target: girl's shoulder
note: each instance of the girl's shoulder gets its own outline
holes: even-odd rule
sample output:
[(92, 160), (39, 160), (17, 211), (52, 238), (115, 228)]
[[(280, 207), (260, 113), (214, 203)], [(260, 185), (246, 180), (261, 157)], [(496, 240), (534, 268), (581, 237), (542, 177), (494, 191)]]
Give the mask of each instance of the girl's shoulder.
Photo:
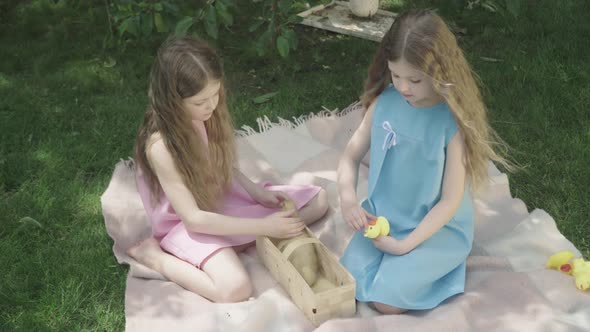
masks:
[(173, 165), (172, 161), (172, 157), (162, 137), (159, 132), (155, 132), (147, 139), (145, 151), (148, 161), (153, 167), (156, 163), (161, 166), (165, 166), (169, 164)]
[(161, 136), (154, 134), (148, 140), (148, 144), (146, 144), (146, 154), (148, 162), (161, 182), (161, 177), (165, 177), (169, 180), (179, 178), (178, 171), (173, 156), (169, 150)]
[(453, 113), (446, 103), (441, 109), (440, 116), (440, 120), (438, 121), (439, 125), (442, 124), (443, 129), (444, 127), (445, 146), (449, 144), (451, 139), (455, 136), (459, 128), (457, 122)]
[(146, 149), (146, 151), (145, 151), (148, 156), (156, 150), (161, 150), (159, 149), (165, 148), (165, 145), (161, 135), (160, 132), (155, 132), (149, 136), (147, 140), (145, 145)]
[(146, 143), (146, 147), (148, 147), (158, 141), (162, 141), (162, 137), (159, 131), (156, 131), (149, 136)]

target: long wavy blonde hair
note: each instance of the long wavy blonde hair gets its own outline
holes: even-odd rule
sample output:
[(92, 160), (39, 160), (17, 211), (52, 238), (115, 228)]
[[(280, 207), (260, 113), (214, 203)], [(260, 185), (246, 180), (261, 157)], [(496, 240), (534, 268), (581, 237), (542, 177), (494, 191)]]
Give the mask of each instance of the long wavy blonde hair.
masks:
[[(232, 180), (233, 168), (235, 160), (235, 145), (232, 122), (227, 106), (223, 70), (220, 58), (213, 49), (201, 40), (189, 37), (170, 39), (160, 47), (151, 70), (148, 95), (149, 105), (138, 133), (135, 145), (135, 159), (142, 170), (152, 194), (152, 199), (159, 199), (162, 188), (147, 158), (146, 152), (153, 140), (153, 135), (158, 133), (172, 156), (175, 166), (186, 186), (190, 191), (200, 209), (214, 212), (221, 196)], [(183, 99), (196, 95), (211, 82), (221, 82), (218, 105), (211, 118), (205, 122), (208, 139), (208, 148), (193, 127), (190, 114), (184, 109)]]
[(423, 72), (432, 79), (435, 91), (444, 98), (454, 116), (464, 140), (466, 148), (466, 169), (472, 190), (477, 190), (488, 179), (487, 164), (489, 159), (503, 166), (506, 170), (511, 171), (516, 167), (504, 157), (508, 147), (489, 125), (486, 109), (473, 73), (455, 37), (443, 20), (430, 10), (408, 11), (397, 17), (389, 30), (384, 37), (369, 69), (361, 101), (366, 109), (392, 81), (387, 61), (395, 62), (403, 58), (410, 64)]

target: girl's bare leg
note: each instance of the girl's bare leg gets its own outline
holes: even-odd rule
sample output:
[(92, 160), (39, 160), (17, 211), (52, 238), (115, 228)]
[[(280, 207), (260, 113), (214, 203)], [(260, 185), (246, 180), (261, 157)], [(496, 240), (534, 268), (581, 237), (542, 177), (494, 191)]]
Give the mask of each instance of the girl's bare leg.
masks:
[(202, 270), (178, 258), (163, 251), (155, 239), (151, 237), (128, 250), (128, 254), (142, 264), (158, 272), (169, 280), (190, 291), (205, 297), (214, 302), (239, 302), (249, 298), (252, 290), (251, 282), (246, 271), (233, 248), (223, 248), (210, 257), (204, 265)]
[(372, 302), (372, 304), (376, 310), (380, 312), (381, 313), (388, 315), (396, 315), (401, 314), (407, 311), (406, 309), (402, 309), (397, 307), (390, 306), (382, 303), (376, 302)]
[(229, 247), (220, 250), (207, 260), (202, 269), (214, 282), (216, 290), (215, 302), (221, 302), (225, 303), (234, 302), (238, 302), (248, 300), (252, 293), (253, 287), (247, 271), (233, 248)]
[[(252, 291), (252, 285), (246, 270), (240, 261), (236, 252), (241, 252), (255, 243), (253, 242), (231, 248), (224, 248), (216, 253), (199, 269), (193, 265), (163, 251), (156, 240), (151, 237), (128, 250), (128, 254), (142, 264), (158, 272), (171, 281), (186, 289), (216, 302), (239, 302), (249, 298)], [(321, 189), (315, 197), (298, 212), (300, 216), (306, 225), (312, 224), (326, 214), (328, 207), (327, 191)]]
[(299, 210), (299, 215), (306, 225), (310, 225), (325, 215), (329, 207), (328, 200), (327, 192), (322, 188), (315, 197)]

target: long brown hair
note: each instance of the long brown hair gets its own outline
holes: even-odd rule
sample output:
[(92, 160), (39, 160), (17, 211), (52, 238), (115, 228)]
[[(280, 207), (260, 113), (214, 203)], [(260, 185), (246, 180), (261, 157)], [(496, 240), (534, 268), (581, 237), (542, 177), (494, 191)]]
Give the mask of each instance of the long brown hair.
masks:
[[(203, 41), (190, 37), (168, 39), (159, 49), (151, 70), (148, 95), (149, 105), (138, 133), (135, 145), (135, 159), (142, 170), (152, 194), (152, 199), (159, 199), (162, 188), (147, 158), (147, 150), (153, 142), (154, 134), (158, 133), (172, 157), (176, 168), (200, 209), (211, 211), (215, 210), (222, 194), (231, 182), (235, 157), (235, 146), (232, 121), (227, 106), (223, 71), (221, 60), (214, 50)], [(193, 127), (190, 114), (184, 109), (183, 99), (196, 95), (209, 84), (215, 82), (221, 82), (218, 105), (211, 118), (205, 122), (209, 144), (208, 148)]]
[(510, 171), (515, 168), (513, 164), (505, 159), (504, 155), (507, 150), (507, 146), (489, 125), (485, 106), (473, 73), (455, 37), (443, 20), (430, 10), (408, 11), (397, 17), (389, 30), (384, 37), (369, 69), (361, 101), (366, 109), (392, 81), (387, 61), (395, 62), (403, 58), (410, 64), (431, 78), (435, 91), (444, 98), (455, 118), (466, 145), (466, 168), (472, 189), (477, 190), (488, 178), (487, 164), (490, 159)]

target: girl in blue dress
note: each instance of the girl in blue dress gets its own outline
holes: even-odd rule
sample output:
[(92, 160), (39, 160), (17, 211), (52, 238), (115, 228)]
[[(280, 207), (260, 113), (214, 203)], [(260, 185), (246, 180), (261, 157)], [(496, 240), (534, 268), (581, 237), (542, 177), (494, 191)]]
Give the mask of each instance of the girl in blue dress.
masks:
[[(368, 302), (382, 313), (393, 314), (410, 310), (431, 309), (446, 299), (464, 291), (466, 266), (466, 259), (472, 247), (474, 217), (470, 193), (487, 181), (487, 162), (492, 160), (510, 169), (510, 164), (494, 150), (495, 146), (503, 144), (489, 125), (484, 104), (470, 68), (454, 36), (442, 19), (431, 11), (411, 11), (399, 16), (384, 37), (369, 71), (362, 100), (366, 110), (363, 120), (348, 144), (338, 167), (339, 193), (343, 217), (356, 231), (340, 260), (356, 279), (356, 296), (359, 301)], [(359, 163), (370, 147), (370, 165), (367, 198), (360, 205), (356, 192)], [(374, 216), (385, 216), (391, 224), (390, 234), (372, 239), (363, 236), (363, 230)]]

